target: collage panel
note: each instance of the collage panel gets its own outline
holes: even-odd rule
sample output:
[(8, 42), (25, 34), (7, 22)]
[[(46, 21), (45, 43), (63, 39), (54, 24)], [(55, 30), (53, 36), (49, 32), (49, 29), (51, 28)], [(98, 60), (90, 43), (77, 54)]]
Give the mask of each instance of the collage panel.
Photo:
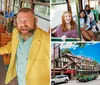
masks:
[(99, 85), (100, 83), (100, 42), (66, 42), (64, 43), (52, 43), (51, 46), (51, 85)]
[(99, 85), (100, 83), (100, 42), (100, 0), (51, 0), (50, 19), (51, 37), (51, 85)]
[(0, 85), (50, 85), (50, 0), (0, 0)]
[(100, 85), (100, 30), (100, 0), (0, 0), (0, 85), (85, 85)]
[(100, 41), (100, 0), (51, 0), (50, 20), (51, 32), (51, 41), (55, 42), (56, 41), (60, 42), (61, 41)]

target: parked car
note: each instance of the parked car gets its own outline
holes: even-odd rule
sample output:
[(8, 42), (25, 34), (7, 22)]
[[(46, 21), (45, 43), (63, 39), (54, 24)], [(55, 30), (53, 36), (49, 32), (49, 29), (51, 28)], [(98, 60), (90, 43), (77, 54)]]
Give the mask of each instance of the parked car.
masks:
[(51, 79), (51, 85), (54, 85), (58, 83), (64, 82), (68, 83), (69, 77), (66, 75), (56, 75), (55, 77)]

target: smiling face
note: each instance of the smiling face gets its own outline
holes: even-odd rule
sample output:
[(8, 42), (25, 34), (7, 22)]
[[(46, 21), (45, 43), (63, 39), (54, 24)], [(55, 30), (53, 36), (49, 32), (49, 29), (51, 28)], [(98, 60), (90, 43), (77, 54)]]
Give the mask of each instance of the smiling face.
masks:
[(70, 24), (71, 20), (71, 14), (70, 13), (66, 13), (65, 15), (64, 13), (64, 19), (66, 24)]
[(90, 7), (88, 5), (86, 5), (85, 10), (88, 10), (86, 11), (90, 10)]
[(83, 11), (80, 12), (80, 17), (83, 18), (85, 17), (85, 12)]
[(34, 33), (35, 27), (35, 23), (34, 25), (35, 20), (34, 22), (34, 16), (32, 12), (19, 12), (17, 16), (17, 27), (19, 34), (23, 37), (28, 37)]

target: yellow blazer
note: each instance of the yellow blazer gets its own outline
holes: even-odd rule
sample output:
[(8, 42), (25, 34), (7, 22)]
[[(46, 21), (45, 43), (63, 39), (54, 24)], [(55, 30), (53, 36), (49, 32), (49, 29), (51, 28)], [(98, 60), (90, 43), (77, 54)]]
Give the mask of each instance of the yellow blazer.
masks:
[[(37, 27), (36, 33), (35, 31), (34, 36), (30, 50), (28, 58), (28, 61), (26, 69), (26, 85), (50, 85), (50, 53), (49, 55), (50, 51), (50, 38), (49, 34), (38, 28)], [(18, 45), (19, 41), (18, 36), (18, 30), (17, 32), (16, 27), (13, 31), (12, 37), (12, 41), (7, 44), (6, 46), (0, 48), (0, 54), (11, 53), (11, 59), (7, 73), (6, 77), (5, 84), (7, 84), (13, 79), (16, 77), (16, 52)]]

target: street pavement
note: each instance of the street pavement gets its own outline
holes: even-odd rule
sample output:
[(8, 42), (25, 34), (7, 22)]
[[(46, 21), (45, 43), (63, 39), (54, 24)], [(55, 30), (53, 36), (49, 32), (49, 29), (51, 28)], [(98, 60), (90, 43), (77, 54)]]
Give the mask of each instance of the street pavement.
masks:
[(76, 80), (71, 80), (67, 83), (57, 84), (58, 85), (100, 85), (100, 74), (96, 80), (94, 80), (87, 82), (80, 82)]

